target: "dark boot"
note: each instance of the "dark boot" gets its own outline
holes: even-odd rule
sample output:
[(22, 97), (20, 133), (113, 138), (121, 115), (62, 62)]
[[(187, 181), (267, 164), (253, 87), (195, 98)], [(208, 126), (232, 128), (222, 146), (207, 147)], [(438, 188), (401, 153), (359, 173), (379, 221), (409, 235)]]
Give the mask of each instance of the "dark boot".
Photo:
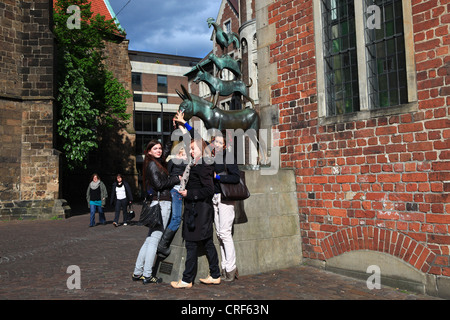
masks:
[(237, 266), (235, 269), (230, 272), (226, 272), (226, 279), (225, 277), (224, 281), (231, 282), (233, 282), (236, 278), (237, 280), (239, 275), (238, 273)]
[(176, 233), (176, 231), (174, 231), (168, 228), (166, 228), (164, 232), (158, 245), (157, 252), (158, 256), (164, 259), (168, 257), (169, 256), (171, 251), (170, 246), (171, 243)]

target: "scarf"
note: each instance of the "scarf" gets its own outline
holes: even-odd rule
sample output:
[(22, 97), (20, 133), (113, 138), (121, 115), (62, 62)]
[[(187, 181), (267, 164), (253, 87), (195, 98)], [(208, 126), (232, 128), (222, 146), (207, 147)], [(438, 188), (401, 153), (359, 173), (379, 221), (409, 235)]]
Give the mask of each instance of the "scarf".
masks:
[(91, 189), (94, 190), (98, 188), (100, 184), (100, 180), (96, 181), (98, 182), (91, 181), (90, 186)]
[(189, 179), (189, 177), (190, 171), (193, 165), (194, 165), (194, 161), (190, 161), (188, 165), (186, 167), (182, 176), (182, 178), (180, 182), (180, 191), (184, 191), (186, 187), (187, 183)]

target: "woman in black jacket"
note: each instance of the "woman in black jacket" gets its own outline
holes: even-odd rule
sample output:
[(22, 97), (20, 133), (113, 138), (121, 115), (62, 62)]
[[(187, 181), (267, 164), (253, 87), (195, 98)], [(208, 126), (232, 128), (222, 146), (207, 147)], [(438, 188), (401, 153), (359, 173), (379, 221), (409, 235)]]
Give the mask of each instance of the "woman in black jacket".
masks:
[(198, 248), (203, 243), (209, 265), (210, 274), (207, 278), (199, 280), (205, 284), (220, 284), (220, 270), (218, 264), (218, 255), (213, 242), (213, 227), (214, 213), (212, 203), (212, 197), (214, 193), (214, 186), (213, 179), (214, 167), (211, 163), (211, 159), (202, 158), (203, 151), (205, 150), (206, 144), (203, 140), (193, 140), (190, 145), (190, 152), (195, 164), (191, 168), (188, 182), (185, 190), (179, 192), (184, 198), (185, 207), (182, 233), (185, 243), (187, 253), (182, 280), (170, 282), (173, 288), (191, 288), (197, 271), (198, 258), (197, 254)]
[(117, 174), (116, 179), (112, 186), (110, 204), (113, 206), (115, 202), (115, 217), (113, 223), (114, 226), (117, 227), (120, 214), (121, 208), (123, 212), (123, 225), (127, 225), (129, 218), (127, 212), (127, 205), (132, 203), (133, 199), (131, 189), (129, 185), (123, 178), (121, 174)]
[(238, 166), (234, 160), (234, 156), (230, 152), (226, 152), (227, 149), (224, 137), (221, 135), (217, 135), (212, 142), (215, 162), (214, 167), (214, 182), (215, 190), (213, 199), (214, 215), (214, 221), (216, 232), (220, 247), (221, 255), (221, 260), (222, 280), (229, 281), (233, 281), (238, 278), (238, 273), (236, 265), (236, 255), (232, 232), (233, 224), (235, 216), (234, 201), (227, 201), (222, 198), (221, 187), (221, 183), (236, 184), (240, 182), (240, 175)]
[(132, 279), (136, 281), (143, 280), (143, 284), (150, 283), (158, 283), (162, 281), (152, 276), (152, 270), (155, 259), (158, 244), (160, 240), (164, 230), (167, 226), (171, 213), (171, 196), (170, 191), (174, 185), (178, 184), (180, 180), (178, 176), (169, 176), (168, 172), (165, 166), (168, 153), (166, 149), (164, 152), (161, 143), (153, 140), (148, 145), (145, 152), (145, 158), (143, 166), (143, 184), (146, 190), (152, 190), (153, 196), (152, 206), (157, 204), (159, 200), (163, 222), (163, 226), (155, 229), (150, 228), (149, 233), (144, 243), (141, 248), (136, 262), (135, 269)]

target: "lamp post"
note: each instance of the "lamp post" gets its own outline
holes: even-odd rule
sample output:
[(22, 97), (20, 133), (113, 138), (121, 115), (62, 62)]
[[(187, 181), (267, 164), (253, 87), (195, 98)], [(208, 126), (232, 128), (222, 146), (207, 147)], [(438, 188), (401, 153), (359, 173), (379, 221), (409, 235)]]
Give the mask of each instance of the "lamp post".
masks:
[(160, 102), (161, 108), (161, 119), (160, 117), (161, 121), (160, 123), (161, 137), (161, 143), (164, 143), (163, 136), (164, 136), (163, 131), (163, 123), (164, 119), (163, 104), (164, 103)]

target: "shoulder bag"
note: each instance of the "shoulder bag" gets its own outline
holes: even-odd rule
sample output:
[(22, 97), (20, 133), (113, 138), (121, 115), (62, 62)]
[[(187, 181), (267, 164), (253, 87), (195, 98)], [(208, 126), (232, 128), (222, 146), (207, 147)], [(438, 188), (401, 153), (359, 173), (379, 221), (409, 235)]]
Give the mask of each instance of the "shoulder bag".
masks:
[[(239, 183), (235, 184), (223, 183), (219, 182), (221, 187), (222, 195), (222, 200), (229, 201), (245, 200), (250, 197), (250, 193), (246, 185), (245, 180), (245, 172), (240, 170), (239, 169), (240, 179)], [(225, 172), (220, 173), (219, 175), (227, 175), (226, 163), (225, 165)]]
[(146, 226), (150, 228), (155, 228), (163, 225), (161, 210), (161, 208), (159, 202), (159, 198), (160, 194), (158, 191), (158, 203), (152, 207), (151, 204), (152, 201), (148, 201), (147, 198), (144, 200), (139, 220), (139, 224), (142, 225)]

